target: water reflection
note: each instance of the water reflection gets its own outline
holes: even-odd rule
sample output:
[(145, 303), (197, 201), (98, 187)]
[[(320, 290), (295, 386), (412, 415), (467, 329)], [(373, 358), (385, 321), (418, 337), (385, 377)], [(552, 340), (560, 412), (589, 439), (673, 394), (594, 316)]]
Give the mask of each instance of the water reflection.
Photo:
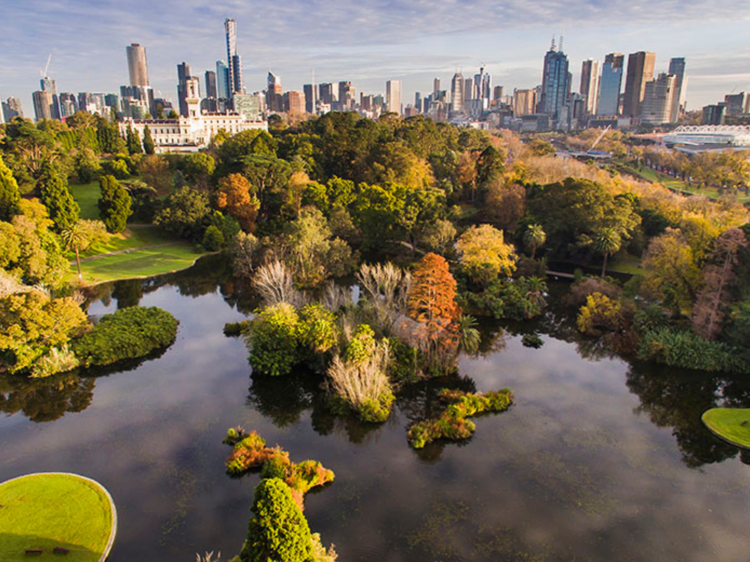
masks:
[(67, 413), (81, 412), (91, 405), (93, 399), (95, 384), (94, 379), (82, 379), (75, 374), (64, 374), (41, 379), (28, 379), (10, 375), (0, 376), (0, 410), (8, 415), (12, 415), (20, 412), (30, 420), (34, 422), (51, 422), (59, 419)]

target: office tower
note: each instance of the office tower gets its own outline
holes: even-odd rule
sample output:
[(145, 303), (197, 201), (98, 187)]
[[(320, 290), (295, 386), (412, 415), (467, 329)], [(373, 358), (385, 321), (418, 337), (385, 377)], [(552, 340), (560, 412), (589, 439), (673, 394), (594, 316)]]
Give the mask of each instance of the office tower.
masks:
[(239, 60), (235, 61), (234, 57), (238, 56), (236, 41), (236, 21), (232, 19), (225, 19), (225, 29), (227, 48), (227, 63), (228, 67), (227, 86), (227, 96), (230, 100), (235, 91), (242, 91), (236, 88), (238, 83), (242, 83), (242, 77), (235, 74), (238, 70), (241, 74), (241, 65)]
[(315, 88), (314, 84), (304, 84), (303, 87), (303, 91), (305, 98), (305, 109), (307, 113), (314, 114), (316, 111), (316, 103)]
[(433, 95), (435, 98), (440, 90), (440, 80), (439, 78), (435, 78), (433, 82)]
[(641, 105), (641, 123), (652, 125), (659, 125), (670, 122), (670, 117), (672, 114), (672, 105), (674, 97), (674, 90), (676, 86), (676, 76), (662, 72), (656, 79), (647, 82), (644, 89), (644, 96)]
[(52, 101), (50, 107), (51, 117), (49, 118), (58, 120), (61, 118), (61, 114), (56, 84), (55, 80), (46, 76), (40, 79), (41, 91), (50, 93)]
[(491, 76), (485, 72), (482, 66), (479, 73), (474, 75), (474, 84), (473, 86), (474, 98), (480, 102), (474, 105), (474, 113), (487, 109), (489, 106), (489, 102), (491, 94)]
[(2, 111), (5, 121), (8, 122), (16, 117), (23, 117), (22, 105), (19, 99), (13, 97), (9, 97), (6, 102), (2, 102)]
[(537, 97), (535, 89), (515, 89), (513, 97), (513, 116), (516, 118), (535, 113), (535, 108), (537, 104)]
[(2, 102), (0, 109), (0, 124), (4, 124), (5, 122), (5, 112), (4, 110), (5, 106), (5, 102)]
[(237, 93), (232, 100), (232, 106), (234, 111), (244, 117), (245, 120), (252, 121), (261, 121), (265, 112), (265, 97), (261, 94), (256, 93), (251, 95)]
[(672, 58), (670, 62), (668, 74), (676, 76), (670, 117), (669, 122), (673, 123), (677, 122), (684, 108), (687, 86), (687, 78), (685, 75), (685, 58)]
[(538, 111), (550, 115), (554, 121), (557, 119), (560, 110), (564, 105), (570, 89), (569, 80), (570, 75), (568, 58), (562, 50), (556, 50), (553, 38), (550, 50), (545, 54), (541, 95)]
[(334, 100), (333, 89), (333, 83), (323, 83), (319, 85), (319, 98), (321, 102), (325, 104), (332, 105)]
[(211, 71), (205, 71), (205, 81), (204, 81), (206, 92), (206, 97), (216, 99), (218, 98), (217, 85), (217, 76), (215, 72)]
[(590, 115), (595, 115), (597, 111), (597, 101), (599, 89), (599, 62), (591, 59), (583, 61), (582, 66), (580, 89), (580, 93), (583, 97), (585, 101), (585, 110)]
[(390, 80), (386, 82), (386, 100), (387, 112), (391, 112), (400, 115), (401, 113), (401, 80)]
[(356, 91), (350, 81), (340, 81), (338, 85), (338, 109), (341, 111), (349, 111), (353, 109), (356, 97)]
[[(120, 108), (120, 98), (115, 94), (106, 94), (104, 99), (106, 107), (113, 108), (119, 112)], [(79, 110), (84, 109), (79, 106)], [(155, 113), (153, 116), (156, 117)]]
[(646, 82), (653, 80), (653, 76), (656, 56), (654, 52), (641, 52), (629, 54), (627, 72), (622, 114), (627, 117), (636, 118), (640, 116), (641, 112), (641, 105), (644, 97)]
[(230, 98), (228, 86), (229, 86), (229, 67), (222, 61), (216, 61), (216, 86), (218, 99), (225, 100)]
[(232, 95), (235, 93), (245, 93), (245, 90), (242, 67), (242, 60), (240, 55), (235, 55), (231, 58), (230, 71), (233, 80), (232, 85)]
[(287, 113), (294, 115), (301, 115), (305, 113), (306, 100), (304, 92), (296, 91), (287, 91), (284, 95), (284, 108)]
[(415, 107), (419, 113), (423, 113), (423, 100), (422, 96), (420, 92), (416, 92), (415, 95)]
[(503, 97), (503, 87), (501, 86), (495, 86), (493, 89), (493, 100), (499, 102)]
[(279, 113), (284, 111), (283, 91), (280, 76), (274, 74), (273, 72), (269, 71), (267, 79), (266, 102), (267, 107), (270, 112), (277, 112)]
[(458, 114), (463, 113), (464, 109), (463, 97), (464, 79), (460, 73), (455, 73), (451, 82), (451, 112), (454, 114)]
[(622, 80), (624, 60), (624, 55), (619, 53), (612, 53), (605, 56), (600, 83), (598, 104), (596, 112), (597, 116), (616, 116), (619, 112), (620, 95)]
[(149, 82), (147, 66), (146, 49), (139, 44), (134, 43), (126, 47), (130, 84), (132, 86), (149, 86)]
[(178, 79), (177, 92), (178, 94), (179, 114), (185, 117), (188, 115), (188, 111), (186, 99), (187, 99), (187, 89), (186, 84), (191, 75), (190, 65), (184, 62), (178, 65), (177, 64)]
[(743, 92), (736, 94), (731, 94), (725, 95), (724, 102), (726, 109), (726, 115), (735, 116), (750, 113), (750, 94)]
[(47, 91), (35, 91), (32, 95), (36, 122), (45, 119), (52, 119), (52, 114), (53, 100), (51, 92)]
[(701, 124), (706, 125), (712, 125), (716, 126), (720, 125), (724, 125), (727, 106), (725, 104), (720, 102), (720, 103), (703, 107)]
[(71, 93), (61, 93), (59, 97), (60, 106), (61, 112), (61, 117), (66, 118), (71, 116), (75, 114), (78, 109), (76, 96)]

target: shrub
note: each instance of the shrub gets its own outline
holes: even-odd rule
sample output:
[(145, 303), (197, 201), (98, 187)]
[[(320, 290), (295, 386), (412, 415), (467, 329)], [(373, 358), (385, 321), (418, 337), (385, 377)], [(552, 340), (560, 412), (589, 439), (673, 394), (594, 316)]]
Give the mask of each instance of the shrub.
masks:
[(497, 319), (507, 319), (519, 321), (533, 318), (541, 314), (545, 301), (546, 283), (538, 278), (530, 278), (522, 277), (516, 280), (504, 279), (497, 279), (489, 284), (482, 293), (463, 292), (462, 298), (466, 303), (466, 307), (479, 314), (492, 316)]
[(298, 333), (299, 317), (293, 306), (287, 303), (281, 302), (274, 305), (262, 308), (256, 311), (256, 316), (251, 325), (247, 335), (246, 340), (251, 350), (249, 359), (254, 371), (261, 374), (276, 376), (288, 374), (299, 361), (299, 348)]
[(316, 303), (307, 305), (300, 310), (299, 315), (300, 320), (299, 327), (299, 341), (312, 352), (316, 354), (326, 353), (336, 345), (339, 333), (336, 323), (336, 315), (324, 308), (321, 304)]
[(167, 347), (174, 342), (179, 322), (168, 312), (156, 307), (129, 307), (117, 311), (113, 314), (104, 316), (92, 330), (73, 344), (74, 353), (85, 367), (97, 365), (108, 365), (126, 359), (142, 357), (157, 349)]
[(524, 347), (527, 347), (537, 349), (543, 346), (544, 342), (540, 336), (536, 334), (525, 334), (522, 338), (522, 343)]
[(202, 244), (205, 249), (209, 251), (219, 251), (225, 244), (224, 234), (215, 225), (210, 225), (203, 234)]
[(409, 430), (407, 436), (410, 443), (415, 449), (421, 449), (427, 444), (439, 439), (460, 440), (470, 438), (476, 428), (474, 423), (466, 418), (487, 412), (501, 412), (507, 410), (513, 402), (513, 393), (507, 389), (494, 392), (472, 394), (457, 390), (443, 389), (440, 393), (440, 400), (447, 404), (446, 408), (438, 418), (424, 421), (413, 425)]

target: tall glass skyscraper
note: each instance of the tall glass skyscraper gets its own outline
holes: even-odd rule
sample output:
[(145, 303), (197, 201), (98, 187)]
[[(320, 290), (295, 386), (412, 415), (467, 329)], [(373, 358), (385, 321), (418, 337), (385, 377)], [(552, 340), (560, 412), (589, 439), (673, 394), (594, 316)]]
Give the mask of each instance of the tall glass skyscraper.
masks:
[(553, 120), (558, 120), (560, 109), (565, 105), (570, 89), (570, 81), (569, 64), (567, 56), (560, 50), (555, 50), (554, 39), (552, 45), (545, 56), (540, 106), (538, 111), (550, 115)]
[(685, 99), (687, 80), (685, 74), (685, 58), (671, 58), (669, 68), (669, 74), (676, 77), (670, 116), (669, 122), (674, 123), (678, 121)]
[(597, 112), (597, 116), (614, 116), (618, 115), (619, 101), (622, 82), (624, 59), (624, 55), (619, 53), (613, 53), (606, 55), (600, 82), (599, 97)]
[(216, 61), (216, 78), (218, 99), (229, 99), (229, 67), (222, 61)]

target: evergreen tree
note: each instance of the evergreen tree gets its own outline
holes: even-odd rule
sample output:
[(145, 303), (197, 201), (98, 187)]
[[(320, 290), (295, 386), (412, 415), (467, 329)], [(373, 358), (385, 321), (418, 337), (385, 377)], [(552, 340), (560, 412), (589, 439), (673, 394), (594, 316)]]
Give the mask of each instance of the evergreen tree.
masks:
[(142, 153), (143, 151), (139, 134), (137, 131), (133, 130), (131, 126), (128, 127), (126, 142), (127, 142), (127, 152), (131, 155)]
[(54, 223), (54, 228), (58, 233), (69, 228), (78, 221), (80, 208), (69, 192), (68, 187), (67, 180), (50, 167), (48, 167), (40, 181), (40, 190), (41, 200), (47, 208), (49, 216)]
[(144, 152), (149, 155), (155, 154), (155, 144), (151, 135), (150, 129), (147, 125), (144, 131), (143, 146)]
[(240, 555), (241, 562), (306, 562), (311, 558), (312, 538), (308, 524), (300, 508), (294, 501), (290, 487), (279, 478), (263, 479), (256, 488), (254, 502), (252, 510), (255, 515), (249, 523), (248, 536)]
[(99, 177), (100, 187), (102, 195), (98, 204), (102, 219), (109, 232), (116, 233), (125, 230), (127, 219), (132, 213), (131, 204), (131, 198), (127, 192), (120, 184), (114, 176), (108, 175)]
[(0, 220), (4, 221), (8, 221), (19, 212), (18, 207), (20, 199), (19, 189), (16, 181), (10, 169), (4, 163), (0, 156)]

